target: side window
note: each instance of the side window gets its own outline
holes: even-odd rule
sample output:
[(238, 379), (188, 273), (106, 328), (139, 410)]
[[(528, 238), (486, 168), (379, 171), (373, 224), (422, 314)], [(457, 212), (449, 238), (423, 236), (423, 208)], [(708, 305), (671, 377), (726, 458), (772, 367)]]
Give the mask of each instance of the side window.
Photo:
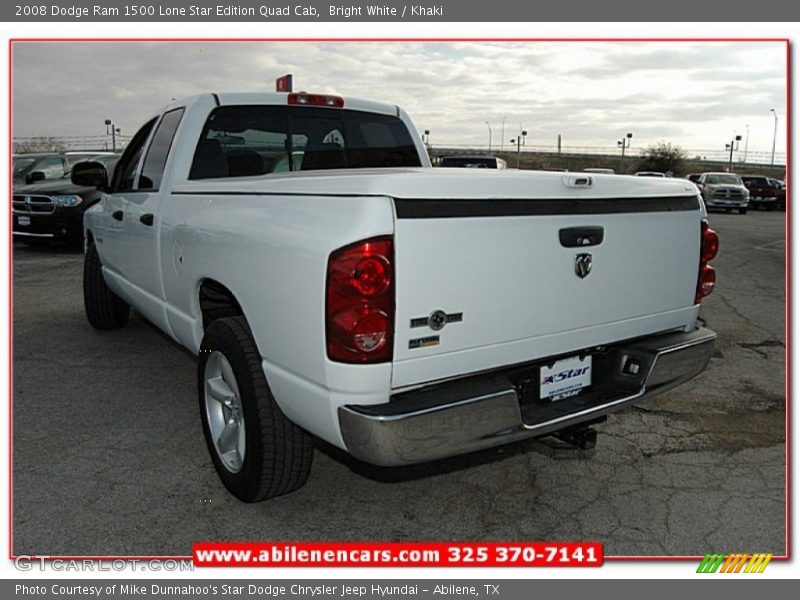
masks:
[(166, 113), (163, 117), (156, 130), (146, 156), (137, 187), (140, 190), (158, 190), (175, 133), (181, 120), (184, 111), (183, 107)]
[(152, 129), (157, 119), (152, 119), (141, 128), (134, 136), (120, 159), (115, 170), (112, 182), (111, 189), (113, 193), (133, 190), (134, 181), (138, 172), (137, 170), (143, 153), (145, 144)]
[(38, 164), (34, 170), (43, 172), (46, 180), (57, 179), (63, 177), (65, 173), (63, 161), (61, 157), (53, 157), (44, 159)]

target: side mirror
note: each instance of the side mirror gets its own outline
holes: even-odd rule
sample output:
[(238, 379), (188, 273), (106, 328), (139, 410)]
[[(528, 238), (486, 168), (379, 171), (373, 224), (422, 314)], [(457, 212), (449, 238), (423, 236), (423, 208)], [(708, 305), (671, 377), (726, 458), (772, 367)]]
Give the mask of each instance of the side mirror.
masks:
[(108, 188), (108, 174), (106, 168), (99, 162), (87, 161), (74, 164), (71, 174), (71, 182), (76, 185), (90, 187), (94, 187), (100, 190), (104, 190)]
[(33, 171), (27, 175), (26, 179), (26, 183), (31, 184), (41, 181), (45, 180), (46, 176), (44, 172), (40, 171)]

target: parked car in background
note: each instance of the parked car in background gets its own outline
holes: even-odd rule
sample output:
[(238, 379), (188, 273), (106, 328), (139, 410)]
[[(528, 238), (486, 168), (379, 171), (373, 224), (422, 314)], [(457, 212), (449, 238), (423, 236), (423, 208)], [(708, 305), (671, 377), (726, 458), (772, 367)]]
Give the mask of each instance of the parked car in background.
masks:
[(696, 184), (700, 190), (707, 209), (721, 209), (727, 212), (738, 210), (740, 214), (746, 214), (749, 206), (749, 192), (739, 175), (731, 173), (718, 172), (703, 173)]
[(113, 153), (99, 152), (82, 152), (72, 151), (60, 153), (40, 153), (18, 154), (13, 156), (12, 164), (13, 172), (13, 182), (14, 186), (34, 183), (45, 180), (57, 180), (66, 176), (75, 163), (100, 155), (113, 155)]
[(653, 177), (664, 178), (667, 176), (663, 172), (647, 171), (640, 171), (635, 173), (636, 176), (641, 177)]
[(605, 174), (615, 174), (615, 170), (608, 168), (586, 168), (582, 171), (586, 173)]
[[(12, 204), (13, 219), (12, 224), (13, 236), (27, 244), (36, 245), (46, 244), (54, 240), (62, 240), (75, 245), (83, 245), (83, 213), (100, 199), (101, 194), (96, 188), (76, 185), (70, 181), (70, 170), (61, 179), (38, 182), (16, 188), (13, 193)], [(88, 155), (89, 160), (102, 164), (108, 173), (112, 173), (120, 155)]]
[(780, 189), (780, 183), (764, 176), (754, 175), (742, 175), (741, 177), (750, 194), (750, 204), (754, 209), (764, 208), (769, 211), (777, 209), (778, 204), (778, 193)]
[(48, 179), (60, 179), (67, 173), (68, 167), (64, 156), (57, 153), (34, 153), (30, 154), (21, 154), (12, 156), (12, 167), (13, 173), (12, 177), (14, 185), (21, 184), (32, 183), (36, 181)]
[(441, 158), (440, 167), (475, 168), (504, 169), (508, 167), (505, 160), (496, 157), (488, 156), (445, 156)]
[(779, 186), (776, 198), (776, 206), (778, 210), (786, 211), (786, 190), (785, 181), (779, 181), (775, 180), (779, 185)]

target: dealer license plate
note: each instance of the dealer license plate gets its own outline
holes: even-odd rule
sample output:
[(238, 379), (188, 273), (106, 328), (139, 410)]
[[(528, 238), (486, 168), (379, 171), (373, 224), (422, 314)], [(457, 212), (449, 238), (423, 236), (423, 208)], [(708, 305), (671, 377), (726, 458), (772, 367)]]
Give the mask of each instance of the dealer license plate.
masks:
[(30, 226), (31, 222), (29, 216), (19, 216), (18, 215), (17, 220), (18, 225), (23, 226)]
[(578, 394), (585, 388), (591, 385), (592, 356), (575, 356), (555, 362), (552, 367), (544, 366), (540, 368), (540, 398), (555, 401), (570, 397)]

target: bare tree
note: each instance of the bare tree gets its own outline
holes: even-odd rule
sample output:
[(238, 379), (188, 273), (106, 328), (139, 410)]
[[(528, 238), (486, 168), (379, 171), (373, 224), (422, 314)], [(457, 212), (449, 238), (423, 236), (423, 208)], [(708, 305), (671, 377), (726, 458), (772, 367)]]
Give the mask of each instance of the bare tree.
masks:
[(42, 152), (63, 152), (66, 148), (65, 144), (60, 140), (54, 137), (40, 136), (38, 137), (19, 138), (13, 141), (13, 152), (16, 154)]

